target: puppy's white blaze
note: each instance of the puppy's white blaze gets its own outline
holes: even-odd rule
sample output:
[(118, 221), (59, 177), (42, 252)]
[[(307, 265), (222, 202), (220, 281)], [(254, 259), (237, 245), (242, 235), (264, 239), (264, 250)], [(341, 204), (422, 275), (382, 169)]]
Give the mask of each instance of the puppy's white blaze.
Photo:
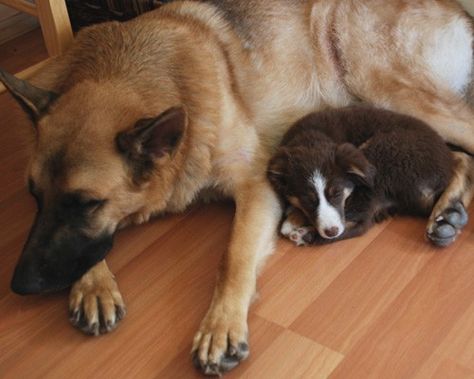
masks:
[[(310, 180), (314, 187), (319, 199), (319, 203), (317, 215), (317, 229), (321, 237), (328, 239), (338, 238), (344, 231), (344, 224), (337, 209), (329, 203), (325, 196), (326, 180), (317, 169)], [(334, 236), (328, 236), (324, 231), (335, 227), (339, 230), (338, 234)]]

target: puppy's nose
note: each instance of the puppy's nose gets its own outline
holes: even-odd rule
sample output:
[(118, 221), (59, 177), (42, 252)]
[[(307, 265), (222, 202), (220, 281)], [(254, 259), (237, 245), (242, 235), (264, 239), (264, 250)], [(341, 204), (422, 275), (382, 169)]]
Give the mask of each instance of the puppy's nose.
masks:
[(332, 227), (330, 228), (324, 229), (324, 231), (325, 235), (329, 238), (333, 238), (339, 235), (339, 228), (337, 227)]

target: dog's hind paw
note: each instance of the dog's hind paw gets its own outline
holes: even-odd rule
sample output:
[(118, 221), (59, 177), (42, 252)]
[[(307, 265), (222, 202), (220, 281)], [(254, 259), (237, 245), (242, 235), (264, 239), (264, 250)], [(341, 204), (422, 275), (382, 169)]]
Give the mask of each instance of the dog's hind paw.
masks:
[(201, 324), (200, 328), (194, 338), (193, 347), (191, 353), (194, 366), (206, 375), (213, 376), (220, 376), (224, 373), (231, 370), (248, 357), (249, 353), (249, 347), (247, 341), (247, 324), (244, 317), (232, 317), (232, 312), (228, 312), (223, 308), (216, 306), (211, 308)]
[(70, 320), (73, 325), (85, 333), (91, 335), (105, 334), (115, 329), (119, 322), (125, 315), (126, 312), (124, 303), (116, 282), (112, 274), (107, 268), (106, 272), (102, 269), (100, 273), (91, 271), (96, 268), (94, 267), (77, 282), (73, 286), (70, 294), (69, 307)]
[(444, 247), (449, 245), (454, 242), (460, 232), (468, 222), (468, 215), (463, 204), (459, 201), (445, 209), (442, 213), (431, 218), (427, 228), (427, 237), (431, 242), (437, 246)]

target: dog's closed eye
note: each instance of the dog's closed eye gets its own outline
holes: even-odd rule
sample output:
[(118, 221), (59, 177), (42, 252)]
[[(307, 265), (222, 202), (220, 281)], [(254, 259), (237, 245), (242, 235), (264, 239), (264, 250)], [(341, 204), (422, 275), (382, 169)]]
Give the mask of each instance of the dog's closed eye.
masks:
[(104, 199), (91, 198), (77, 193), (72, 193), (64, 195), (62, 203), (63, 206), (69, 209), (74, 209), (80, 211), (89, 212), (93, 212), (97, 210), (103, 206), (107, 201)]

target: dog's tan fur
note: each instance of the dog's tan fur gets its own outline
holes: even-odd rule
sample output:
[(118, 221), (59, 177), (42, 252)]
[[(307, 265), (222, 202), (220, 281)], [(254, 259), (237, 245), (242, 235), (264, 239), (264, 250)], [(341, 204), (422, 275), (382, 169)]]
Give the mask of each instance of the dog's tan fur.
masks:
[[(237, 208), (234, 228), (228, 252), (224, 259), (211, 305), (195, 337), (193, 347), (197, 363), (206, 373), (215, 374), (230, 368), (246, 357), (247, 313), (255, 288), (258, 269), (272, 249), (276, 228), (281, 214), (280, 205), (265, 178), (266, 164), (275, 147), (290, 124), (308, 112), (328, 107), (344, 106), (359, 100), (418, 117), (432, 125), (447, 141), (474, 153), (474, 114), (464, 101), (460, 91), (430, 69), (423, 49), (431, 44), (433, 31), (449, 29), (454, 19), (467, 37), (473, 34), (469, 21), (454, 1), (311, 0), (225, 1), (218, 8), (210, 2), (176, 2), (124, 24), (110, 23), (89, 28), (80, 33), (70, 51), (36, 78), (36, 85), (59, 92), (61, 96), (38, 123), (38, 141), (30, 166), (30, 176), (48, 192), (52, 187), (67, 191), (81, 189), (108, 201), (88, 232), (93, 234), (134, 223), (141, 223), (160, 213), (183, 211), (205, 188), (235, 198)], [(118, 153), (114, 143), (117, 133), (131, 128), (139, 118), (154, 117), (176, 105), (185, 107), (188, 119), (184, 137), (175, 153), (158, 158), (153, 175), (144, 182), (136, 183)], [(103, 261), (73, 286), (70, 307), (75, 310), (88, 305), (76, 300), (94, 294), (102, 305), (121, 303), (112, 275)], [(59, 176), (52, 177), (44, 163), (59, 148), (65, 150), (66, 159)], [(87, 321), (93, 324), (98, 318), (98, 309), (85, 309)], [(232, 364), (222, 363), (225, 353)]]
[(467, 208), (471, 202), (474, 195), (474, 165), (471, 157), (464, 153), (460, 152), (453, 153), (455, 161), (455, 172), (452, 180), (449, 186), (437, 202), (430, 216), (427, 229), (427, 234), (432, 233), (433, 229), (436, 224), (436, 219), (448, 208), (457, 201), (460, 201)]

